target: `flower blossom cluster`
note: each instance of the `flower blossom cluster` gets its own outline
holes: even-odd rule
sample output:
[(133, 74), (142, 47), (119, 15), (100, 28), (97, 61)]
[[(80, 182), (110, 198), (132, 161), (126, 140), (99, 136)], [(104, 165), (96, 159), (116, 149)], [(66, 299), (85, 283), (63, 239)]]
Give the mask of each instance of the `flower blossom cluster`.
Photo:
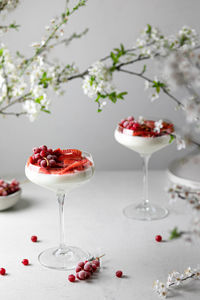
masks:
[(155, 281), (153, 287), (154, 291), (162, 298), (166, 298), (170, 291), (170, 288), (173, 286), (180, 286), (185, 280), (192, 279), (200, 279), (200, 266), (198, 266), (195, 268), (188, 267), (184, 272), (185, 273), (180, 273), (176, 271), (169, 273), (166, 284), (158, 280)]
[(16, 8), (19, 3), (19, 0), (1, 0), (0, 3), (0, 11), (2, 10), (6, 12), (12, 11), (12, 10)]
[(105, 95), (109, 94), (115, 90), (112, 80), (112, 74), (109, 69), (103, 62), (97, 61), (88, 69), (88, 75), (85, 76), (83, 82), (82, 86), (83, 88), (84, 94), (88, 95), (90, 98), (95, 97), (100, 93), (100, 94)]
[(177, 201), (179, 199), (187, 201), (193, 208), (199, 210), (200, 208), (200, 191), (196, 190), (193, 189), (185, 186), (173, 184), (168, 190), (169, 195), (170, 193), (170, 198), (171, 202)]
[(3, 101), (9, 102), (9, 99), (21, 96), (24, 92), (27, 86), (24, 80), (24, 79), (19, 77), (19, 70), (17, 66), (15, 64), (11, 55), (9, 51), (5, 46), (4, 44), (1, 44), (0, 55), (0, 88), (1, 92), (0, 97), (0, 103), (5, 102)]

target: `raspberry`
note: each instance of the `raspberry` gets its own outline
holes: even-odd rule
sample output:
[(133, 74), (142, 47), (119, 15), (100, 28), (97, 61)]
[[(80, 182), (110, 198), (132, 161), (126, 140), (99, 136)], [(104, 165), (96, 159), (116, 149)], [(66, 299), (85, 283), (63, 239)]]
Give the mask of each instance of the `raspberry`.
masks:
[(117, 271), (116, 272), (116, 277), (121, 278), (123, 274), (124, 273), (120, 270), (119, 270)]
[(71, 273), (68, 277), (68, 279), (70, 282), (74, 282), (75, 280), (75, 276), (72, 274)]
[(5, 268), (0, 268), (0, 275), (5, 275), (6, 273), (6, 272)]
[(162, 240), (162, 236), (161, 235), (157, 235), (156, 234), (155, 239), (157, 242), (161, 242)]

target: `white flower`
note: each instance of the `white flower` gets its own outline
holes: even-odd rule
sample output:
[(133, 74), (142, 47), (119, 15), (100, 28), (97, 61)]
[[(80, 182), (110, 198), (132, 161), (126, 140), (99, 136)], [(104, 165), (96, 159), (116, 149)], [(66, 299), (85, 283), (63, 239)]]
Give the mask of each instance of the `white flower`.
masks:
[(31, 100), (28, 100), (23, 103), (23, 111), (28, 113), (29, 120), (32, 122), (35, 121), (35, 120), (38, 116), (40, 112), (41, 107), (39, 106), (41, 105)]
[(158, 280), (157, 280), (154, 282), (153, 289), (160, 297), (165, 298), (167, 297), (168, 290), (165, 284), (161, 282)]
[(150, 85), (150, 82), (147, 80), (146, 79), (144, 83), (145, 89), (144, 87), (145, 90), (149, 89)]
[(154, 92), (151, 96), (151, 100), (152, 102), (159, 98), (159, 94), (156, 92)]
[(155, 127), (154, 128), (154, 132), (160, 133), (160, 129), (163, 128), (163, 121), (161, 120), (157, 121), (156, 121), (154, 125)]
[(144, 124), (145, 119), (144, 118), (143, 116), (139, 116), (138, 121), (139, 124)]

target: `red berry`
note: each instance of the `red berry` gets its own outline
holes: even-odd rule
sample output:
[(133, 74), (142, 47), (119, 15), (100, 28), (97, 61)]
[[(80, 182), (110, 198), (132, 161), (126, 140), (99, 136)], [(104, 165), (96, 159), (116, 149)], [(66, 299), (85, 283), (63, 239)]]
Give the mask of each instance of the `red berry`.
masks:
[(87, 275), (85, 271), (81, 270), (83, 271), (81, 271), (78, 273), (76, 274), (78, 274), (78, 278), (81, 280), (85, 280)]
[(47, 146), (45, 145), (43, 145), (39, 147), (41, 151), (42, 150), (47, 151)]
[(56, 165), (56, 161), (54, 159), (50, 159), (52, 160), (49, 160), (49, 165), (50, 167), (54, 167)]
[(23, 259), (22, 262), (22, 264), (27, 265), (29, 264), (29, 260), (27, 259)]
[(42, 160), (40, 163), (40, 166), (45, 168), (46, 166), (47, 168), (47, 161), (46, 160)]
[(161, 235), (157, 235), (156, 234), (155, 239), (157, 242), (161, 242), (162, 240), (162, 236)]
[(98, 259), (94, 260), (91, 262), (94, 263), (98, 268), (100, 265), (100, 263)]
[(34, 156), (36, 160), (41, 159), (40, 153), (35, 154)]
[(48, 150), (47, 150), (49, 154), (53, 154), (53, 150), (49, 148)]
[(75, 280), (75, 276), (72, 274), (71, 273), (68, 277), (68, 279), (70, 282), (74, 282)]
[(134, 117), (132, 116), (130, 116), (126, 119), (129, 121), (133, 121), (134, 119)]
[(123, 124), (123, 127), (126, 128), (129, 124), (128, 120), (127, 122), (126, 120)]
[(31, 236), (31, 241), (33, 242), (37, 242), (37, 236), (33, 235), (35, 236)]
[(86, 271), (90, 271), (88, 272), (92, 271), (92, 266), (90, 262), (86, 263), (84, 266), (84, 270)]
[(6, 272), (5, 268), (0, 268), (0, 275), (5, 275), (6, 273)]
[(40, 165), (42, 160), (43, 159), (38, 159), (37, 163)]
[(132, 125), (132, 129), (135, 130), (139, 128), (140, 128), (140, 124), (136, 122)]
[(85, 279), (86, 279), (90, 278), (91, 274), (91, 272), (85, 271)]
[(117, 277), (121, 278), (123, 274), (124, 273), (120, 270), (116, 271), (116, 277)]
[(46, 157), (46, 151), (42, 150), (40, 153), (40, 154), (42, 157)]
[(97, 267), (95, 263), (92, 263), (92, 268), (93, 272), (95, 272), (97, 268)]
[(35, 147), (35, 149), (34, 147), (32, 151), (35, 153), (33, 154), (36, 154), (40, 152), (40, 149), (37, 147)]
[(81, 271), (83, 269), (79, 266), (77, 266), (75, 270), (76, 272), (77, 273)]
[(84, 262), (79, 262), (78, 265), (79, 266), (83, 269), (84, 267)]

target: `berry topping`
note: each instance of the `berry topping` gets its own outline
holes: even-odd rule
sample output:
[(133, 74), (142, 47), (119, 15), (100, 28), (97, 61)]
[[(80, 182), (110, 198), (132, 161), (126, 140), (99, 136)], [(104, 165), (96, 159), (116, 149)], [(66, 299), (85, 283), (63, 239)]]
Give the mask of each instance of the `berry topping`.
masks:
[(37, 242), (37, 236), (33, 235), (35, 236), (31, 236), (31, 241), (33, 242)]
[(20, 190), (19, 183), (18, 181), (14, 179), (9, 183), (4, 181), (5, 180), (0, 179), (0, 196), (7, 196), (16, 192)]
[(29, 265), (29, 260), (27, 259), (23, 259), (22, 262), (23, 265)]
[(121, 270), (117, 270), (119, 271), (116, 271), (116, 277), (121, 278), (123, 276), (123, 272)]
[(162, 236), (161, 235), (157, 235), (156, 234), (155, 239), (157, 242), (161, 242), (162, 240)]
[(40, 166), (44, 168), (47, 167), (47, 161), (43, 159), (42, 161), (41, 159)]
[[(147, 137), (153, 137), (160, 136), (174, 132), (174, 127), (172, 123), (166, 122), (161, 120), (157, 121), (149, 120), (144, 120), (144, 118), (140, 117), (138, 122), (133, 118), (135, 117), (130, 116), (127, 118), (122, 120), (119, 124), (118, 130), (121, 132), (126, 133), (129, 135)], [(131, 131), (132, 131), (132, 133), (128, 133), (123, 129), (127, 129)]]
[(5, 275), (6, 273), (6, 272), (5, 268), (0, 268), (0, 275)]
[(75, 280), (75, 276), (72, 274), (71, 273), (68, 277), (68, 279), (70, 282), (74, 282)]
[(29, 159), (27, 165), (31, 164), (39, 167), (41, 168), (36, 171), (43, 173), (50, 174), (58, 174), (60, 175), (73, 172), (76, 171), (81, 171), (91, 166), (92, 162), (87, 159), (86, 157), (82, 156), (82, 152), (80, 150), (74, 149), (67, 149), (63, 150), (59, 149), (59, 148), (55, 150), (48, 148), (45, 146), (40, 146), (42, 147), (34, 148), (33, 150), (33, 154)]

